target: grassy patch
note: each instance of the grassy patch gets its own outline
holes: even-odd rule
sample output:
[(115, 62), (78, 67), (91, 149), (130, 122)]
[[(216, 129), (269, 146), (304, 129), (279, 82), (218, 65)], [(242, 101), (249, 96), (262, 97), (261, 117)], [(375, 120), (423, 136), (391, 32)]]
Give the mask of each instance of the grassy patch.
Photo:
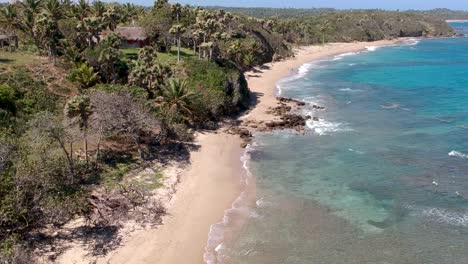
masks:
[(38, 57), (30, 53), (26, 52), (18, 51), (12, 52), (0, 50), (0, 68), (2, 68), (6, 66), (21, 65), (25, 65), (37, 62), (38, 61)]
[[(173, 63), (177, 62), (177, 49), (176, 47), (172, 47), (171, 51), (168, 53), (158, 53), (158, 59), (160, 62), (167, 63)], [(122, 53), (127, 57), (125, 58), (132, 60), (137, 59), (139, 48), (128, 48), (124, 49), (121, 49)], [(193, 50), (185, 48), (181, 48), (181, 60), (194, 57), (198, 56), (193, 52)]]
[(108, 168), (106, 172), (102, 174), (102, 178), (104, 183), (109, 186), (113, 186), (122, 181), (125, 176), (134, 169), (138, 167), (138, 164), (132, 163), (116, 163), (112, 168)]
[(153, 179), (150, 179), (150, 184), (148, 186), (150, 190), (155, 190), (160, 188), (164, 186), (163, 185), (162, 181), (164, 178), (164, 177), (163, 173), (159, 172), (154, 174)]

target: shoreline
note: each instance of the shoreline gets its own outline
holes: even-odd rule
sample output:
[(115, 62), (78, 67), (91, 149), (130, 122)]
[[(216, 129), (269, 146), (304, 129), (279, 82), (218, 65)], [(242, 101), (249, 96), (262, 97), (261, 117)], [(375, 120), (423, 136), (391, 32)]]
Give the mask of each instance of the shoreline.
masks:
[[(207, 250), (214, 250), (220, 241), (215, 240), (215, 245), (206, 245), (214, 225), (222, 224), (230, 210), (234, 208), (234, 204), (249, 187), (242, 182), (248, 172), (241, 160), (245, 152), (241, 147), (242, 140), (236, 135), (231, 135), (222, 128), (215, 132), (197, 134), (195, 143), (200, 149), (191, 153), (191, 165), (181, 173), (181, 179), (177, 187), (177, 191), (167, 205), (168, 214), (163, 218), (163, 224), (154, 228), (142, 228), (124, 235), (124, 243), (106, 256), (93, 259), (97, 263), (162, 263), (166, 264), (189, 263), (204, 263), (204, 256)], [(268, 122), (277, 118), (269, 110), (277, 105), (277, 83), (283, 79), (295, 73), (302, 65), (342, 54), (363, 51), (371, 47), (378, 47), (394, 45), (411, 38), (388, 40), (372, 42), (332, 43), (321, 46), (308, 46), (295, 49), (295, 57), (261, 66), (245, 74), (250, 89), (256, 98), (251, 109), (239, 118), (240, 122), (249, 123)], [(90, 258), (80, 250), (79, 254), (65, 254), (59, 258), (59, 263), (90, 263)], [(252, 133), (257, 132), (256, 128), (249, 127)]]
[(468, 20), (447, 20), (444, 22), (451, 23), (464, 22), (468, 22)]

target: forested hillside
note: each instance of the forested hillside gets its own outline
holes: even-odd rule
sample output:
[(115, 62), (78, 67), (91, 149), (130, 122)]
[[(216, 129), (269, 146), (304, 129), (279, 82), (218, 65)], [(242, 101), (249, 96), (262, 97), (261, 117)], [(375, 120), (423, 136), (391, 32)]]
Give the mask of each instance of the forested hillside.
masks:
[(414, 11), (414, 12), (426, 14), (434, 16), (444, 20), (468, 20), (468, 11), (457, 10), (443, 9), (432, 9), (434, 10), (424, 11)]
[(346, 12), (332, 13), (318, 17), (302, 18), (294, 18), (283, 20), (279, 23), (276, 30), (282, 33), (288, 41), (296, 41), (299, 39), (304, 43), (336, 42), (365, 41), (372, 41), (400, 37), (423, 37), (450, 36), (454, 34), (454, 30), (444, 21), (432, 16), (426, 15), (402, 12), (376, 11), (354, 11), (352, 12)]
[(313, 17), (339, 11), (332, 8), (312, 8), (308, 9), (294, 8), (252, 8), (232, 7), (228, 7), (210, 6), (206, 9), (218, 10), (216, 9), (222, 9), (228, 12), (254, 17), (261, 18), (270, 18), (274, 17), (279, 18), (305, 17)]
[[(250, 8), (228, 7), (215, 7), (206, 7), (209, 9), (217, 9), (222, 8), (228, 12), (232, 12), (232, 13), (261, 18), (270, 18), (274, 17), (281, 18), (290, 18), (294, 17), (298, 18), (303, 17), (314, 17), (334, 13), (345, 12), (343, 13), (356, 12), (361, 12), (366, 10), (341, 10), (330, 8), (312, 8), (308, 9), (294, 8)], [(468, 19), (468, 11), (439, 8), (425, 11), (414, 10), (400, 11), (403, 12), (408, 12), (427, 15), (431, 15), (443, 20), (459, 20)]]
[(394, 12), (369, 11), (329, 13), (311, 17), (305, 12), (301, 18), (279, 18), (261, 19), (219, 10), (211, 10), (171, 4), (166, 0), (157, 0), (152, 8), (143, 8), (130, 4), (106, 3), (99, 1), (26, 0), (13, 4), (3, 5), (0, 10), (1, 47), (0, 54), (0, 263), (34, 263), (33, 249), (38, 250), (42, 242), (51, 240), (43, 231), (54, 230), (75, 219), (82, 218), (92, 227), (114, 227), (127, 218), (158, 223), (164, 210), (150, 194), (161, 186), (159, 173), (146, 180), (127, 177), (130, 172), (174, 159), (188, 159), (195, 130), (217, 129), (219, 121), (248, 109), (251, 98), (243, 72), (261, 64), (293, 55), (292, 46), (304, 44), (321, 44), (332, 41), (369, 41), (406, 36), (450, 36), (454, 31), (444, 22), (428, 16)]

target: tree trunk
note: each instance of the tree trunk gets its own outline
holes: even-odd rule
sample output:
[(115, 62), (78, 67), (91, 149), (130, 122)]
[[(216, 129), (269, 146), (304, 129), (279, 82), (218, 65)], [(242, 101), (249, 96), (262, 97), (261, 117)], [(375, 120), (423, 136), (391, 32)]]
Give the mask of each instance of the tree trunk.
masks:
[[(206, 56), (206, 50), (204, 47), (203, 52), (203, 57), (205, 60)], [(206, 36), (204, 33), (203, 42), (204, 43), (206, 43)]]
[(180, 55), (181, 43), (181, 39), (180, 34), (177, 41), (177, 49), (178, 63), (180, 63)]
[(84, 132), (84, 144), (85, 160), (88, 165), (89, 160), (88, 157), (88, 142), (87, 131), (87, 127), (85, 127)]
[(99, 133), (99, 138), (97, 143), (97, 147), (95, 156), (95, 160), (96, 164), (95, 163), (96, 170), (98, 165), (99, 159), (100, 149), (100, 145), (102, 138), (102, 130), (100, 129), (101, 131)]

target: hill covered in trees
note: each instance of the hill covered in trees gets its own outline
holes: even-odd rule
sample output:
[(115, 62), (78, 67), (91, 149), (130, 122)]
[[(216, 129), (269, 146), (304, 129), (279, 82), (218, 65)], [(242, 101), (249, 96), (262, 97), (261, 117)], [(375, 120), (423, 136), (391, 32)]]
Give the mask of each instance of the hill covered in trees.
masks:
[(282, 33), (288, 41), (295, 41), (300, 40), (306, 44), (310, 43), (331, 42), (372, 41), (400, 37), (426, 37), (449, 36), (454, 34), (454, 29), (444, 21), (429, 15), (418, 14), (406, 12), (372, 11), (357, 11), (332, 13), (315, 17), (286, 19), (279, 23), (276, 30)]
[[(118, 225), (118, 221), (134, 217), (143, 221), (158, 221), (165, 210), (150, 195), (160, 184), (158, 175), (144, 182), (126, 177), (130, 171), (172, 159), (187, 159), (194, 131), (201, 129), (217, 129), (219, 121), (248, 109), (251, 97), (243, 72), (261, 64), (293, 56), (292, 46), (304, 44), (321, 44), (332, 41), (369, 41), (407, 36), (451, 36), (454, 32), (445, 22), (422, 14), (376, 11), (330, 12), (292, 17), (262, 19), (228, 12), (171, 4), (164, 0), (157, 0), (152, 8), (143, 8), (129, 4), (107, 3), (96, 1), (25, 0), (17, 3), (3, 5), (0, 10), (0, 34), (17, 35), (20, 41), (19, 48), (3, 39), (0, 54), (0, 263), (30, 263), (34, 261), (30, 250), (49, 238), (39, 231), (61, 227), (68, 222), (79, 217), (86, 219), (90, 226), (111, 227)], [(137, 45), (120, 35), (119, 27), (126, 26), (129, 32), (133, 31), (145, 33), (144, 40)]]
[[(207, 9), (218, 9), (222, 8), (228, 12), (260, 18), (270, 18), (274, 17), (281, 18), (288, 18), (315, 17), (332, 13), (337, 13), (341, 12), (345, 13), (354, 12), (362, 12), (366, 10), (342, 10), (331, 8), (308, 8), (310, 9), (302, 8), (252, 8), (230, 7), (223, 7), (211, 6)], [(443, 20), (463, 20), (468, 19), (468, 11), (458, 10), (453, 10), (442, 8), (427, 10), (423, 11), (419, 10), (406, 10), (401, 12), (407, 12), (433, 16)], [(385, 11), (383, 10), (368, 10), (369, 11)]]
[(296, 8), (258, 8), (250, 7), (252, 8), (232, 7), (208, 6), (207, 9), (213, 10), (222, 9), (228, 12), (252, 17), (263, 18), (270, 18), (274, 17), (279, 18), (305, 17), (313, 17), (322, 15), (334, 12), (338, 12), (338, 10), (333, 8), (312, 8), (308, 9)]
[(442, 9), (435, 9), (427, 11), (414, 11), (412, 12), (420, 13), (428, 15), (432, 15), (441, 19), (446, 20), (468, 20), (468, 11), (456, 10), (444, 9), (440, 8)]

